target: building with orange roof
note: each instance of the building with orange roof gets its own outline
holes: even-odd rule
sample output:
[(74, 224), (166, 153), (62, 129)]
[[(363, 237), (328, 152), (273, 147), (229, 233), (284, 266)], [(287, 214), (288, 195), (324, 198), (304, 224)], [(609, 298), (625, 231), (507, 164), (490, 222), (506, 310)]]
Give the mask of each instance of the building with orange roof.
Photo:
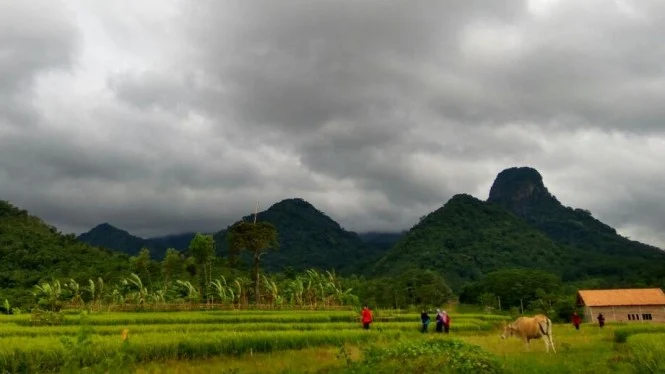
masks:
[(587, 321), (595, 321), (599, 313), (602, 313), (606, 322), (614, 321), (617, 322), (665, 322), (665, 294), (661, 288), (645, 288), (643, 289), (616, 289), (594, 290), (579, 290), (577, 294), (577, 304), (584, 307), (584, 316)]

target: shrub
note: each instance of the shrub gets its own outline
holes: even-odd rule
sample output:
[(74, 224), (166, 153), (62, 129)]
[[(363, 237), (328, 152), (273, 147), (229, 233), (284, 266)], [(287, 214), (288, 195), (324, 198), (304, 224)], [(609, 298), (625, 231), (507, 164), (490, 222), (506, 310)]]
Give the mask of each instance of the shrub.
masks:
[(665, 334), (662, 333), (658, 334), (641, 334), (631, 337), (629, 344), (630, 354), (628, 360), (637, 373), (661, 373), (665, 372)]
[(656, 325), (646, 324), (644, 325), (633, 325), (619, 328), (615, 330), (614, 335), (614, 341), (618, 343), (625, 343), (629, 336), (639, 334), (654, 334), (665, 333), (665, 326), (661, 325)]
[(429, 340), (409, 341), (385, 348), (378, 348), (371, 346), (365, 350), (363, 360), (349, 365), (344, 369), (344, 373), (392, 373), (396, 372), (423, 373), (498, 373), (503, 372), (495, 356), (474, 345), (471, 345), (455, 339), (427, 339)]

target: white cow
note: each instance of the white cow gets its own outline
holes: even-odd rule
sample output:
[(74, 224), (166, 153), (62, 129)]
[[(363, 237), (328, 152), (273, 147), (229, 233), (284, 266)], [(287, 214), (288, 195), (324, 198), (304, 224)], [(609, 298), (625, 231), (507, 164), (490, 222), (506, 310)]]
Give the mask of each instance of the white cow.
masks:
[(546, 316), (542, 314), (538, 314), (533, 317), (520, 317), (515, 321), (506, 325), (500, 338), (504, 339), (508, 336), (516, 335), (524, 340), (529, 351), (530, 347), (530, 339), (538, 339), (543, 337), (548, 354), (550, 345), (555, 354), (556, 352), (552, 338), (552, 324), (550, 319)]

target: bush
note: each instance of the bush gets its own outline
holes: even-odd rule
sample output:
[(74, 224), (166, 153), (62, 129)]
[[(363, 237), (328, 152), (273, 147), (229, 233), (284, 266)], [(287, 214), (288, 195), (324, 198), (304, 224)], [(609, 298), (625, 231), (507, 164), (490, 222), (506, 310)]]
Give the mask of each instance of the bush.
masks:
[(396, 372), (421, 373), (498, 373), (502, 372), (499, 364), (494, 356), (477, 346), (468, 344), (454, 339), (427, 339), (429, 340), (409, 341), (385, 348), (371, 347), (365, 350), (363, 360), (350, 364), (344, 369), (343, 373), (392, 373)]
[(640, 334), (654, 334), (665, 333), (665, 326), (661, 325), (656, 325), (647, 324), (643, 325), (634, 325), (618, 328), (614, 333), (614, 341), (617, 343), (625, 343), (629, 336)]
[(629, 344), (630, 353), (629, 357), (629, 361), (637, 373), (661, 373), (665, 372), (665, 334), (640, 334), (631, 338)]

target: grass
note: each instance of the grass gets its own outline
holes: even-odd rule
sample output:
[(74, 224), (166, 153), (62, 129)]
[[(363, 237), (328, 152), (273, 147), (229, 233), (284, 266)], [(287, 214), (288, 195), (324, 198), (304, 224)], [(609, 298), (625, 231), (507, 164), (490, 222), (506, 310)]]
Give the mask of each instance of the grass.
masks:
[(629, 339), (628, 343), (630, 355), (629, 360), (638, 373), (661, 373), (665, 372), (665, 333), (643, 333), (641, 334), (636, 334)]
[[(369, 331), (363, 331), (355, 313), (346, 311), (218, 311), (213, 312), (170, 312), (92, 314), (82, 319), (76, 315), (67, 315), (62, 326), (30, 326), (29, 315), (3, 316), (0, 320), (0, 372), (54, 372), (66, 368), (90, 367), (101, 372), (111, 368), (124, 368), (122, 372), (207, 373), (293, 373), (390, 372), (393, 368), (425, 373), (443, 367), (454, 372), (473, 367), (476, 363), (485, 362), (483, 372), (522, 373), (619, 373), (642, 372), (650, 368), (663, 369), (660, 357), (665, 357), (665, 325), (606, 325), (604, 330), (592, 325), (584, 326), (578, 331), (568, 324), (552, 326), (557, 354), (547, 354), (542, 340), (532, 340), (530, 352), (518, 338), (500, 339), (501, 327), (508, 317), (482, 314), (452, 314), (451, 334), (436, 334), (431, 324), (429, 334), (419, 334), (419, 313), (384, 312)], [(129, 339), (123, 343), (120, 335), (124, 329), (129, 329)], [(384, 360), (371, 361), (382, 351)], [(372, 347), (371, 351), (362, 351), (361, 347)], [(438, 347), (438, 352), (428, 351)]]

